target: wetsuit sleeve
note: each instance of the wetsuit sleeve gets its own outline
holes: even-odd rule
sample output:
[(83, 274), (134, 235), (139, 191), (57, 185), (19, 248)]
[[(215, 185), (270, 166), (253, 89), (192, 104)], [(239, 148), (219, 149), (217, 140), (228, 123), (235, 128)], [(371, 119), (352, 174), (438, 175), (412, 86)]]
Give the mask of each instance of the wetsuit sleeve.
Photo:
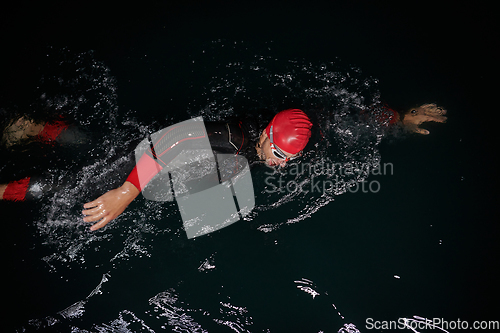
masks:
[(391, 125), (393, 125), (398, 122), (400, 118), (398, 112), (386, 106), (384, 108), (386, 109), (388, 116), (388, 120), (389, 120), (388, 124)]
[(133, 170), (126, 180), (131, 183), (141, 192), (153, 177), (165, 168), (169, 169), (169, 163), (184, 150), (189, 149), (203, 149), (208, 146), (215, 152), (238, 155), (248, 142), (248, 135), (245, 136), (243, 127), (241, 123), (233, 124), (221, 122), (189, 122), (173, 125), (153, 135), (154, 139), (151, 143), (151, 147), (142, 154)]
[(382, 125), (390, 126), (396, 124), (399, 120), (399, 114), (393, 109), (385, 105), (380, 108), (380, 110), (374, 111), (375, 113), (375, 119)]
[(387, 126), (388, 127), (393, 125), (399, 122), (400, 118), (398, 112), (391, 108), (386, 105), (378, 105), (369, 108), (360, 112), (361, 117), (366, 121), (370, 119), (374, 119), (378, 123), (383, 126)]
[(129, 175), (126, 181), (132, 183), (140, 192), (148, 184), (151, 179), (163, 169), (161, 165), (154, 160), (150, 155), (144, 153), (132, 171)]
[[(176, 124), (162, 130), (153, 134), (149, 140), (143, 140), (140, 145), (143, 147), (148, 146), (148, 149), (136, 150), (137, 163), (127, 180), (135, 186), (141, 192), (155, 175), (165, 168), (169, 168), (171, 161), (180, 154), (184, 149), (204, 148), (203, 140), (207, 142), (207, 135), (206, 130), (202, 121), (187, 121), (182, 123)], [(209, 147), (208, 142), (205, 146)], [(144, 151), (141, 155), (140, 151)]]

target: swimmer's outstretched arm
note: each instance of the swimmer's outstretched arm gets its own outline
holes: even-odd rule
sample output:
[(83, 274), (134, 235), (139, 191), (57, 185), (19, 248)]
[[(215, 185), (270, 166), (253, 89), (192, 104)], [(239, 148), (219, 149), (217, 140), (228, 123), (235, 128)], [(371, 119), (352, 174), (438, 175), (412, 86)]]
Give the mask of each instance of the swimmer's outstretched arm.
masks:
[(93, 231), (103, 227), (108, 223), (120, 215), (154, 176), (170, 163), (184, 148), (195, 147), (199, 139), (207, 139), (206, 131), (203, 122), (191, 122), (187, 123), (173, 125), (155, 134), (158, 139), (155, 145), (157, 147), (154, 152), (150, 147), (141, 157), (123, 185), (104, 194), (95, 200), (84, 204), (83, 214), (87, 216), (83, 220), (86, 222), (98, 222), (90, 228)]
[(89, 228), (93, 231), (103, 227), (122, 213), (127, 207), (140, 193), (139, 189), (127, 180), (121, 187), (107, 192), (95, 200), (87, 203), (83, 206), (85, 209), (82, 213), (87, 216), (83, 219), (86, 222), (93, 222), (100, 221)]

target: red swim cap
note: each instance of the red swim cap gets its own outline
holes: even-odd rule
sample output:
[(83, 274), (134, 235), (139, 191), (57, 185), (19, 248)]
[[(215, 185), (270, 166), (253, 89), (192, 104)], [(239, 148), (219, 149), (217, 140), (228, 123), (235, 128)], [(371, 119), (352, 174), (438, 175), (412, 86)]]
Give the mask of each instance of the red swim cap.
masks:
[(266, 129), (266, 135), (270, 138), (271, 125), (273, 128), (273, 143), (280, 149), (291, 154), (296, 154), (304, 149), (311, 135), (311, 130), (312, 124), (309, 118), (302, 110), (296, 109), (288, 109), (278, 113), (269, 124)]

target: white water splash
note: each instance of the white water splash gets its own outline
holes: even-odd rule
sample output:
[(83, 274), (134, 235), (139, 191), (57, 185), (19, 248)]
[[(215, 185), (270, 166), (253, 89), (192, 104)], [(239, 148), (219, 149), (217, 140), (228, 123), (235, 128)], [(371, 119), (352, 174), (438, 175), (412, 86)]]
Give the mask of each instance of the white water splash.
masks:
[(339, 329), (338, 332), (339, 333), (361, 333), (356, 327), (354, 324), (350, 323), (348, 324), (344, 324), (344, 326)]
[(248, 311), (246, 307), (236, 306), (228, 302), (220, 302), (221, 307), (219, 312), (222, 318), (214, 318), (213, 321), (220, 325), (225, 326), (238, 333), (251, 333), (251, 331), (246, 328), (253, 325), (253, 318), (247, 315)]
[(97, 295), (102, 294), (101, 287), (102, 289), (103, 284), (109, 281), (110, 276), (109, 272), (102, 275), (101, 280), (97, 286), (93, 289), (85, 299), (78, 301), (57, 313), (58, 316), (63, 317), (58, 319), (54, 316), (48, 316), (42, 319), (33, 319), (29, 320), (27, 326), (21, 328), (20, 331), (24, 331), (27, 329), (35, 328), (38, 329), (57, 326), (55, 325), (60, 324), (65, 320), (70, 320), (82, 317), (85, 312), (85, 306), (91, 297)]
[(316, 291), (313, 287), (315, 287), (313, 281), (303, 278), (301, 280), (295, 281), (293, 282), (297, 284), (297, 286), (296, 287), (301, 290), (312, 296), (313, 299), (317, 296), (321, 295), (320, 294), (320, 293)]
[(198, 271), (201, 272), (207, 272), (215, 269), (216, 267), (214, 263), (215, 263), (215, 261), (214, 257), (217, 252), (216, 252), (210, 256), (211, 257), (205, 259), (198, 268)]
[(169, 290), (158, 294), (149, 300), (150, 305), (154, 306), (154, 310), (157, 314), (156, 319), (166, 319), (166, 323), (162, 327), (162, 329), (170, 328), (175, 332), (204, 333), (208, 332), (187, 313), (190, 309), (184, 309), (179, 302), (179, 298), (174, 289)]

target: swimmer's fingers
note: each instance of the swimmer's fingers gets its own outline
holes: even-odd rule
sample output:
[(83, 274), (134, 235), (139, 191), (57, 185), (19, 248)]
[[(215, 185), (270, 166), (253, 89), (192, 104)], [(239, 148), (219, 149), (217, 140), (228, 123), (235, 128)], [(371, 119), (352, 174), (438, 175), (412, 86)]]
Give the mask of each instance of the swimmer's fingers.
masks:
[(427, 115), (423, 117), (422, 116), (421, 123), (426, 122), (436, 122), (445, 123), (447, 119), (447, 117), (442, 115)]
[(88, 208), (82, 211), (83, 215), (87, 215), (83, 220), (86, 222), (99, 222), (92, 226), (90, 230), (96, 230), (102, 227), (114, 219), (118, 217), (137, 196), (140, 192), (134, 185), (126, 181), (121, 187), (109, 191), (93, 201), (88, 203), (84, 204), (84, 208)]
[(84, 204), (83, 207), (87, 209), (90, 208), (92, 208), (98, 206), (101, 202), (99, 198), (95, 200)]
[[(422, 123), (430, 122), (434, 122), (445, 123), (447, 119), (447, 117), (443, 116), (426, 116), (419, 125)], [(430, 132), (428, 130), (421, 128), (417, 126), (415, 129), (415, 132), (419, 134), (428, 135)]]
[(420, 107), (420, 108), (425, 114), (430, 115), (445, 115), (447, 112), (447, 110), (442, 107), (436, 105), (435, 103), (430, 103), (432, 104), (425, 104), (421, 106)]
[(87, 216), (83, 218), (84, 222), (94, 222), (102, 218), (107, 215), (108, 215), (108, 211), (101, 206), (103, 205), (101, 205), (95, 208), (82, 211), (82, 213)]
[(82, 211), (83, 215), (89, 216), (87, 215), (93, 215), (97, 213), (101, 210), (102, 206), (102, 204), (100, 205), (90, 205), (88, 206), (84, 205), (84, 208), (88, 208)]
[(90, 230), (94, 231), (103, 227), (108, 223), (116, 217), (114, 216), (110, 216), (112, 215), (100, 206), (96, 208), (84, 210), (82, 214), (87, 215), (83, 220), (85, 222), (93, 222), (100, 221), (92, 226), (91, 226)]
[(112, 219), (110, 215), (106, 215), (102, 220), (95, 224), (89, 229), (92, 231), (94, 231), (99, 229), (103, 227), (110, 222), (113, 218)]
[(446, 122), (447, 118), (446, 116), (433, 116), (429, 121), (444, 123)]
[(430, 132), (428, 130), (417, 127), (414, 131), (419, 134), (428, 135)]
[(422, 112), (425, 117), (422, 122), (438, 122), (442, 123), (446, 122), (447, 118), (446, 116), (447, 110), (434, 104), (428, 104), (421, 106)]

